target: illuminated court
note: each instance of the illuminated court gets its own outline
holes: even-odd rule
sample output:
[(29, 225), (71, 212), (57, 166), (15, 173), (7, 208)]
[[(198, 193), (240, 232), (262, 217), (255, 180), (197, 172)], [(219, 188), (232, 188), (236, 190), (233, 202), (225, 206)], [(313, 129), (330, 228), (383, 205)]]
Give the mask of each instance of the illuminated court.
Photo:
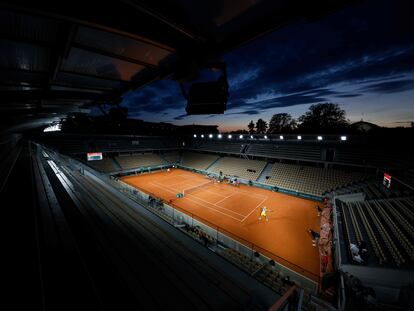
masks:
[[(214, 225), (221, 231), (249, 246), (254, 245), (256, 250), (311, 279), (318, 281), (319, 277), (319, 258), (318, 249), (312, 246), (311, 237), (307, 231), (308, 227), (319, 232), (319, 220), (316, 207), (318, 203), (313, 201), (254, 187), (243, 185), (238, 187), (224, 183), (213, 183), (204, 176), (199, 174), (179, 169), (168, 171), (161, 171), (149, 174), (134, 176), (123, 177), (122, 181), (164, 201), (210, 226)], [(269, 222), (264, 219), (259, 220), (261, 206), (267, 206)], [(177, 198), (175, 194), (184, 192), (184, 198)]]

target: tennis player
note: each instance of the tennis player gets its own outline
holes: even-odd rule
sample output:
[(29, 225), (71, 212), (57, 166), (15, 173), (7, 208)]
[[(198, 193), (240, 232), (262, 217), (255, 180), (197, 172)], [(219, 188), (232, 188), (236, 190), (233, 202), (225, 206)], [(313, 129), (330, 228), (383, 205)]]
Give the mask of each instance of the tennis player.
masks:
[(262, 206), (261, 209), (261, 211), (259, 219), (260, 221), (262, 218), (263, 216), (266, 220), (267, 221), (269, 220), (267, 216), (267, 213), (268, 211), (266, 206)]

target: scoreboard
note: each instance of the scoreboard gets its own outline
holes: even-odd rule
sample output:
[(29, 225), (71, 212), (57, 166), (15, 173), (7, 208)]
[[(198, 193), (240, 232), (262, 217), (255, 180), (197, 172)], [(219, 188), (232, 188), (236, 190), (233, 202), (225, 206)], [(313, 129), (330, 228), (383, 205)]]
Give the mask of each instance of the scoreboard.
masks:
[(391, 175), (390, 175), (386, 173), (384, 173), (383, 181), (383, 185), (388, 188), (390, 188), (391, 182), (391, 177), (392, 179)]
[(101, 160), (103, 159), (102, 152), (95, 152), (93, 153), (87, 153), (87, 160), (90, 161)]

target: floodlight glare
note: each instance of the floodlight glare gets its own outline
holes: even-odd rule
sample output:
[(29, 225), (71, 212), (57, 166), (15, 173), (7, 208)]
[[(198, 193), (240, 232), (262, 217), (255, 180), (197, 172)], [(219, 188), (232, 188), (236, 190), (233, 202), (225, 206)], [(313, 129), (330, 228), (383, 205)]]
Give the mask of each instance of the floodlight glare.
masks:
[(283, 140), (285, 138), (281, 135), (280, 134), (280, 139)]
[(347, 140), (347, 136), (341, 136), (341, 141), (346, 141)]
[(266, 140), (268, 138), (266, 134), (264, 137)]
[(300, 140), (302, 139), (302, 136), (299, 135), (298, 137), (297, 135), (297, 139)]
[(214, 136), (211, 134), (209, 134), (209, 138), (212, 138)]
[(192, 136), (195, 138), (198, 136), (195, 134)]
[(218, 134), (218, 137), (219, 139), (223, 137), (222, 136), (221, 134)]
[(228, 138), (231, 139), (232, 137), (232, 135), (228, 135)]
[(204, 138), (204, 135), (202, 133), (201, 138)]
[(317, 136), (317, 140), (321, 141), (323, 139), (322, 136)]
[(44, 129), (43, 132), (50, 132), (61, 131), (61, 124), (54, 124), (56, 125), (52, 125)]
[(252, 140), (254, 138), (252, 134), (250, 137)]
[(240, 134), (239, 139), (243, 139), (243, 135), (241, 135)]

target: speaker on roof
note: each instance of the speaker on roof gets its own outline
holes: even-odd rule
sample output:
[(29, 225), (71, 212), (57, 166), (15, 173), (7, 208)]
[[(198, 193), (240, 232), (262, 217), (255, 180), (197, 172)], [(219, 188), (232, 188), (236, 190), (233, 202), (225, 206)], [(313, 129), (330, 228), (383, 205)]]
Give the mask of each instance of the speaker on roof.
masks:
[(193, 83), (190, 88), (188, 95), (186, 92), (182, 83), (180, 84), (182, 92), (187, 101), (186, 111), (188, 115), (217, 114), (223, 114), (226, 109), (226, 105), (228, 100), (229, 94), (227, 78), (225, 71), (223, 70), (224, 74), (219, 77), (216, 81), (203, 82)]

